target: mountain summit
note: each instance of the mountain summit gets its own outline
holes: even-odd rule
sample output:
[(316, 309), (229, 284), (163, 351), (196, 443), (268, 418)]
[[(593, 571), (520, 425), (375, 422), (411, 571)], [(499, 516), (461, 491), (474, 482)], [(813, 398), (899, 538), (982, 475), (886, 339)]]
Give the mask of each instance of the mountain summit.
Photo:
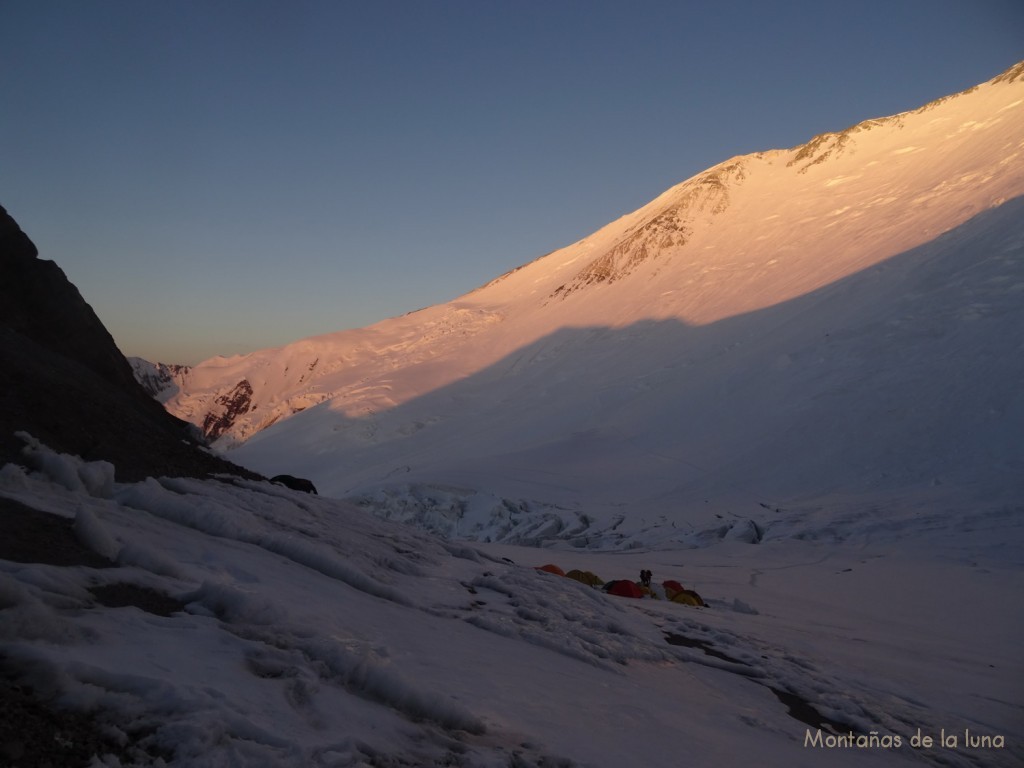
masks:
[(364, 328), (316, 337), (240, 357), (211, 359), (184, 372), (166, 408), (203, 428), (238, 462), (260, 471), (286, 471), (312, 478), (323, 493), (361, 497), (404, 516), (442, 508), (463, 536), (503, 515), (512, 531), (517, 510), (545, 508), (546, 536), (579, 537), (598, 518), (677, 522), (722, 519), (773, 506), (842, 498), (873, 504), (920, 493), (955, 505), (983, 496), (992, 501), (1020, 482), (1024, 425), (1021, 289), (1024, 276), (1024, 62), (984, 84), (903, 114), (864, 122), (795, 147), (733, 158), (694, 177), (578, 242), (531, 262), (454, 301)]

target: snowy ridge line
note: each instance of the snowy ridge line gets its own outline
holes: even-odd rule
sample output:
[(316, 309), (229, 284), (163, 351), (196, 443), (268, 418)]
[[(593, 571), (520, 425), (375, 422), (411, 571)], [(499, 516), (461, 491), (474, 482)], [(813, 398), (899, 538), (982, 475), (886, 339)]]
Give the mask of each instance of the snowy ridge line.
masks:
[[(562, 329), (600, 325), (617, 329), (640, 321), (674, 319), (692, 326), (703, 326), (796, 299), (928, 243), (942, 233), (1024, 193), (1020, 167), (1022, 82), (1013, 69), (985, 84), (892, 117), (871, 119), (788, 150), (774, 150), (729, 159), (667, 190), (650, 203), (571, 245), (523, 266), (454, 301), (356, 330), (320, 336), (238, 358), (209, 360), (192, 369), (188, 385), (167, 404), (171, 411), (200, 425), (221, 399), (245, 381), (253, 395), (222, 423), (221, 448), (245, 443), (238, 455), (255, 464), (266, 460), (251, 442), (267, 427), (285, 444), (274, 460), (309, 465), (327, 476), (328, 466), (316, 466), (325, 444), (340, 454), (329, 466), (347, 468), (362, 449), (379, 441), (383, 414), (481, 371), (522, 347)], [(285, 424), (314, 412), (324, 424), (303, 431), (318, 433), (317, 447), (284, 438)], [(434, 425), (437, 413), (412, 413), (408, 424)], [(341, 481), (312, 477), (334, 495), (341, 495)], [(314, 474), (296, 466), (293, 471), (303, 476)]]

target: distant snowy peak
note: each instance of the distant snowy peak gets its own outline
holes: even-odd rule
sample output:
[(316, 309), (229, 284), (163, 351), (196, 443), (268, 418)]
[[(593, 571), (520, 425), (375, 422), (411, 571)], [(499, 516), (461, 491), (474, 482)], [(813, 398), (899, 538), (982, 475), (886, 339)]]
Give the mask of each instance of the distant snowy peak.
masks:
[(138, 357), (127, 358), (136, 379), (146, 392), (159, 402), (164, 403), (180, 391), (187, 379), (190, 370), (190, 366), (173, 364), (155, 363)]
[(459, 365), (437, 366), (436, 360), (503, 321), (505, 315), (493, 309), (453, 304), (424, 309), (362, 329), (337, 332), (231, 358), (217, 357), (176, 373), (169, 367), (139, 365), (136, 375), (159, 394), (169, 412), (200, 427), (208, 439), (220, 441), (219, 446), (227, 449), (278, 422), (328, 400), (336, 400), (348, 415), (361, 416), (384, 410), (413, 394), (388, 379), (396, 369), (419, 370), (423, 386), (446, 383), (447, 378), (460, 376)]

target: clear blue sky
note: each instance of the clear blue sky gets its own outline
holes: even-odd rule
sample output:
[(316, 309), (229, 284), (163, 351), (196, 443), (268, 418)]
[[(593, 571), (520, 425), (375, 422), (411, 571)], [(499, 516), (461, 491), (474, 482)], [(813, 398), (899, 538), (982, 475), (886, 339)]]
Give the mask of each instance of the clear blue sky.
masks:
[(243, 352), (372, 322), (453, 298), (514, 267), (573, 242), (696, 173), (734, 155), (801, 144), (815, 134), (909, 109), (991, 78), (1024, 57), (1024, 3), (1019, 0), (698, 1), (508, 0), (327, 1), (195, 0), (0, 0), (0, 200), (38, 245), (42, 256), (59, 263), (111, 331), (124, 354), (190, 364), (213, 355)]

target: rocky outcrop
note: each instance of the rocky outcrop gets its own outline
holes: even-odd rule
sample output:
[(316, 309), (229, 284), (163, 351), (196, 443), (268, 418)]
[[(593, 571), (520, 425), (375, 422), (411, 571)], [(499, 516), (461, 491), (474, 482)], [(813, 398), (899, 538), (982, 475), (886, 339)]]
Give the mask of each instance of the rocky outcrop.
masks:
[(251, 384), (246, 379), (242, 379), (232, 390), (216, 398), (214, 408), (206, 414), (202, 427), (203, 434), (212, 441), (222, 436), (234, 424), (238, 417), (248, 412), (252, 405), (253, 390)]
[(14, 433), (24, 431), (56, 450), (91, 460), (108, 460), (116, 465), (119, 479), (131, 480), (153, 475), (201, 476), (217, 472), (253, 475), (198, 448), (194, 427), (170, 415), (138, 385), (130, 366), (91, 307), (54, 262), (38, 258), (37, 248), (5, 209), (0, 206), (0, 464), (21, 461), (23, 442)]
[(315, 495), (319, 495), (314, 485), (310, 480), (286, 474), (281, 474), (271, 478), (271, 483), (279, 484), (294, 490), (309, 493)]
[(715, 167), (680, 185), (674, 200), (665, 207), (626, 232), (623, 238), (608, 251), (590, 262), (571, 281), (555, 289), (551, 296), (564, 298), (585, 286), (602, 283), (613, 283), (626, 277), (646, 262), (654, 260), (686, 245), (692, 234), (694, 222), (698, 217), (718, 215), (728, 208), (730, 200), (729, 192), (731, 185), (741, 183), (745, 176), (743, 161), (738, 160)]

